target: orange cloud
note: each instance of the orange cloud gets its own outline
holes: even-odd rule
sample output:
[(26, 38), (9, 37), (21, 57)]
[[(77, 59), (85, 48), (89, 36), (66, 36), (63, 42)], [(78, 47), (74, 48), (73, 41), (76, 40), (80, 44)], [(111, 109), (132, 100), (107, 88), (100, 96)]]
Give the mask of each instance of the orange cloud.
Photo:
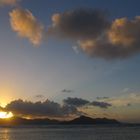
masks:
[(84, 52), (93, 57), (98, 57), (108, 59), (125, 58), (137, 53), (140, 52), (140, 42), (139, 38), (140, 34), (140, 16), (138, 16), (133, 19), (134, 20), (129, 20), (126, 18), (122, 18), (116, 19), (110, 24), (110, 28), (105, 32), (102, 34), (101, 34), (96, 38), (83, 39), (79, 41), (77, 43), (79, 47)]
[(114, 45), (121, 45), (125, 47), (132, 47), (130, 46), (137, 44), (135, 43), (139, 42), (140, 30), (140, 16), (135, 17), (133, 20), (128, 20), (127, 18), (123, 18), (117, 19), (113, 22), (111, 28), (108, 33), (109, 41)]
[(34, 45), (39, 45), (41, 43), (43, 36), (43, 31), (44, 27), (43, 26), (32, 14), (29, 10), (25, 10), (17, 8), (15, 9), (11, 12), (9, 13), (10, 17), (10, 20), (11, 26), (13, 30), (13, 31), (17, 32), (17, 34), (21, 37), (29, 39), (30, 42)]
[(5, 5), (9, 5), (13, 6), (17, 4), (18, 1), (19, 3), (19, 0), (0, 0), (0, 5), (4, 6)]

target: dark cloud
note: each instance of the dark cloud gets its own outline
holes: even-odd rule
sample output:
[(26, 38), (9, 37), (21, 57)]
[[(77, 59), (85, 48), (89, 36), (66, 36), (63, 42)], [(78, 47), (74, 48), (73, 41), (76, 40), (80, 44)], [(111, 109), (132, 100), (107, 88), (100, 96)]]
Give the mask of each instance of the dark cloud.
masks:
[(60, 36), (63, 37), (67, 37), (76, 39), (95, 38), (101, 34), (108, 28), (110, 23), (109, 22), (106, 17), (106, 15), (102, 12), (98, 10), (88, 9), (77, 9), (75, 10), (67, 11), (63, 13), (57, 13), (52, 16), (52, 21), (53, 23), (49, 30), (49, 32)]
[(128, 103), (127, 106), (132, 106), (132, 104), (130, 103)]
[(44, 98), (44, 95), (40, 94), (39, 94), (34, 97), (38, 98)]
[(63, 89), (62, 92), (64, 93), (68, 93), (75, 92), (73, 90)]
[(78, 10), (67, 11), (63, 13), (58, 13), (53, 15), (52, 18), (52, 22), (53, 22), (48, 32), (50, 34), (56, 35), (61, 38), (66, 37), (70, 39), (74, 39), (77, 43), (77, 47), (76, 45), (75, 47), (77, 51), (77, 48), (92, 57), (95, 57), (107, 59), (121, 59), (129, 57), (135, 54), (140, 52), (140, 42), (139, 38), (140, 34), (140, 16), (136, 16), (134, 19), (130, 20), (125, 17), (116, 19), (115, 20), (111, 22), (106, 16), (103, 11), (96, 10), (90, 9), (76, 9)]
[(6, 110), (11, 111), (16, 115), (29, 116), (29, 115), (32, 116), (40, 116), (57, 117), (61, 117), (79, 113), (76, 108), (76, 107), (68, 105), (65, 105), (61, 106), (60, 104), (47, 100), (43, 102), (36, 102), (24, 101), (20, 99), (18, 100), (16, 100), (9, 103), (5, 108)]
[(101, 40), (103, 39), (99, 40), (88, 40), (80, 41), (79, 44), (79, 48), (84, 52), (90, 56), (94, 58), (95, 57), (107, 59), (122, 59), (127, 58), (131, 56), (140, 52), (140, 48), (138, 44), (136, 44), (132, 46), (126, 47), (119, 45), (114, 45), (110, 43), (105, 40)]
[[(112, 106), (112, 104), (106, 102), (102, 102), (96, 101), (91, 102), (87, 100), (80, 98), (75, 98), (69, 97), (63, 100), (63, 104), (61, 104), (48, 100), (43, 101), (45, 102), (37, 101), (39, 102), (25, 101), (21, 99), (12, 101), (8, 104), (7, 104), (5, 108), (0, 107), (0, 110), (11, 112), (15, 115), (17, 116), (21, 116), (28, 117), (28, 116), (35, 117), (51, 117), (58, 118), (74, 116), (78, 116), (86, 113), (83, 111), (89, 108), (87, 107), (94, 106), (102, 108), (107, 109), (107, 108)], [(80, 111), (80, 108), (82, 108), (82, 111)]]
[(107, 59), (111, 59), (126, 58), (131, 56), (135, 54), (140, 52), (140, 42), (139, 38), (140, 34), (140, 16), (138, 16), (133, 19), (134, 20), (129, 20), (126, 18), (115, 19), (111, 24), (111, 25), (107, 32), (103, 35), (95, 39), (96, 38), (81, 40), (78, 43), (79, 48), (81, 48), (83, 52), (85, 52), (89, 55), (93, 57), (98, 57)]
[(108, 99), (110, 98), (108, 97), (96, 97), (97, 100)]
[(68, 98), (63, 100), (64, 104), (70, 105), (78, 107), (81, 107), (88, 104), (89, 103), (91, 103), (89, 101), (84, 99), (78, 98), (74, 98), (68, 97)]
[(90, 105), (102, 108), (107, 109), (107, 108), (112, 106), (112, 104), (105, 102), (94, 101), (90, 103)]

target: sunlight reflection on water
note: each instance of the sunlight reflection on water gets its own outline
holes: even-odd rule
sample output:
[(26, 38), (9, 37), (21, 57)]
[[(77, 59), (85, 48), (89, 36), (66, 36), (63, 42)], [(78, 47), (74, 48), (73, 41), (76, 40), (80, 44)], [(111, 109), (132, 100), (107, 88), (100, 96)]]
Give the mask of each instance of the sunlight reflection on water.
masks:
[(140, 127), (109, 127), (85, 126), (74, 126), (68, 127), (64, 126), (42, 127), (38, 127), (32, 126), (34, 127), (24, 127), (6, 128), (0, 128), (0, 140), (140, 140)]
[(0, 139), (6, 140), (10, 140), (10, 129), (4, 129), (2, 134), (1, 132), (0, 135), (1, 133)]

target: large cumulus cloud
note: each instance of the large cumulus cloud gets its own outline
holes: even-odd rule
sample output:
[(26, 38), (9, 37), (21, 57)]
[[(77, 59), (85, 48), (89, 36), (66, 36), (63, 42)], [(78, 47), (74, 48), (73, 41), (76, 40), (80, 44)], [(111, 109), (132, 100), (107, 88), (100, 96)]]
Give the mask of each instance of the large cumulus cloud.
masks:
[(105, 13), (101, 10), (87, 9), (78, 9), (74, 10), (66, 11), (62, 13), (56, 13), (52, 15), (52, 23), (49, 27), (46, 34), (43, 26), (33, 15), (29, 10), (25, 10), (17, 8), (10, 12), (10, 21), (12, 29), (20, 36), (29, 39), (32, 44), (37, 45), (41, 44), (42, 39), (45, 34), (57, 37), (58, 38), (63, 39), (67, 38), (75, 41), (74, 49), (76, 49), (76, 52), (80, 50), (88, 55), (92, 57), (96, 57), (106, 59), (120, 59), (129, 57), (135, 54), (140, 52), (140, 43), (139, 39), (140, 33), (140, 16), (137, 16), (133, 19), (129, 19), (126, 17), (115, 19), (113, 21), (109, 20)]
[(11, 111), (14, 115), (18, 116), (29, 117), (27, 116), (36, 117), (61, 117), (59, 118), (63, 117), (78, 116), (84, 114), (85, 114), (85, 107), (89, 107), (87, 106), (94, 107), (99, 107), (102, 109), (107, 109), (107, 108), (112, 106), (111, 103), (107, 103), (106, 101), (94, 101), (92, 102), (88, 100), (80, 98), (74, 97), (76, 98), (69, 97), (65, 99), (64, 99), (62, 104), (52, 101), (48, 100), (48, 99), (42, 102), (41, 101), (35, 102), (29, 101), (25, 101), (21, 99), (11, 101), (9, 104), (7, 104), (5, 108), (0, 107), (0, 110), (9, 111)]
[(9, 13), (10, 17), (10, 20), (11, 26), (13, 30), (13, 31), (17, 32), (17, 34), (21, 37), (23, 37), (29, 39), (31, 43), (35, 45), (39, 45), (41, 42), (43, 35), (43, 31), (44, 27), (43, 26), (33, 15), (29, 10), (26, 10), (17, 8), (13, 10), (11, 10), (13, 11)]
[(64, 37), (75, 40), (78, 48), (87, 54), (92, 57), (97, 57), (107, 59), (116, 59), (120, 58), (120, 59), (129, 57), (135, 54), (140, 52), (140, 43), (139, 39), (140, 33), (140, 17), (138, 16), (133, 19), (129, 19), (125, 17), (116, 19), (111, 22), (105, 15), (104, 13), (98, 10), (86, 9), (76, 9), (78, 10), (67, 11), (63, 13), (57, 13), (52, 16), (52, 24), (48, 32), (50, 34), (56, 35), (61, 38)]
[(81, 40), (78, 43), (78, 44), (81, 49), (88, 54), (93, 57), (98, 57), (107, 59), (124, 58), (128, 57), (132, 55), (140, 52), (140, 42), (139, 38), (140, 34), (140, 17), (138, 16), (131, 20), (130, 20), (126, 18), (115, 19), (111, 24), (110, 28), (108, 30), (103, 36), (99, 36), (99, 37), (95, 39), (96, 38)]
[(55, 102), (47, 100), (43, 102), (38, 102), (24, 101), (20, 99), (18, 100), (16, 100), (9, 103), (5, 108), (6, 110), (11, 111), (16, 115), (25, 116), (42, 116), (55, 117), (59, 117), (68, 116), (74, 114), (78, 114), (78, 110), (73, 106), (63, 105), (61, 105)]

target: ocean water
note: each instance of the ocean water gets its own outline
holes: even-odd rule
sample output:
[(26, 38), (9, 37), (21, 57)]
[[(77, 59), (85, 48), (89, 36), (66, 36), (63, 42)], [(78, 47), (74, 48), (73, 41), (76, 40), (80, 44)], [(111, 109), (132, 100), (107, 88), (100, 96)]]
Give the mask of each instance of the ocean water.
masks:
[(0, 140), (140, 140), (140, 126), (135, 126), (131, 127), (125, 126), (118, 126), (114, 127), (108, 126), (88, 126), (84, 125), (86, 126), (32, 126), (10, 127), (12, 128), (4, 127), (0, 127)]

